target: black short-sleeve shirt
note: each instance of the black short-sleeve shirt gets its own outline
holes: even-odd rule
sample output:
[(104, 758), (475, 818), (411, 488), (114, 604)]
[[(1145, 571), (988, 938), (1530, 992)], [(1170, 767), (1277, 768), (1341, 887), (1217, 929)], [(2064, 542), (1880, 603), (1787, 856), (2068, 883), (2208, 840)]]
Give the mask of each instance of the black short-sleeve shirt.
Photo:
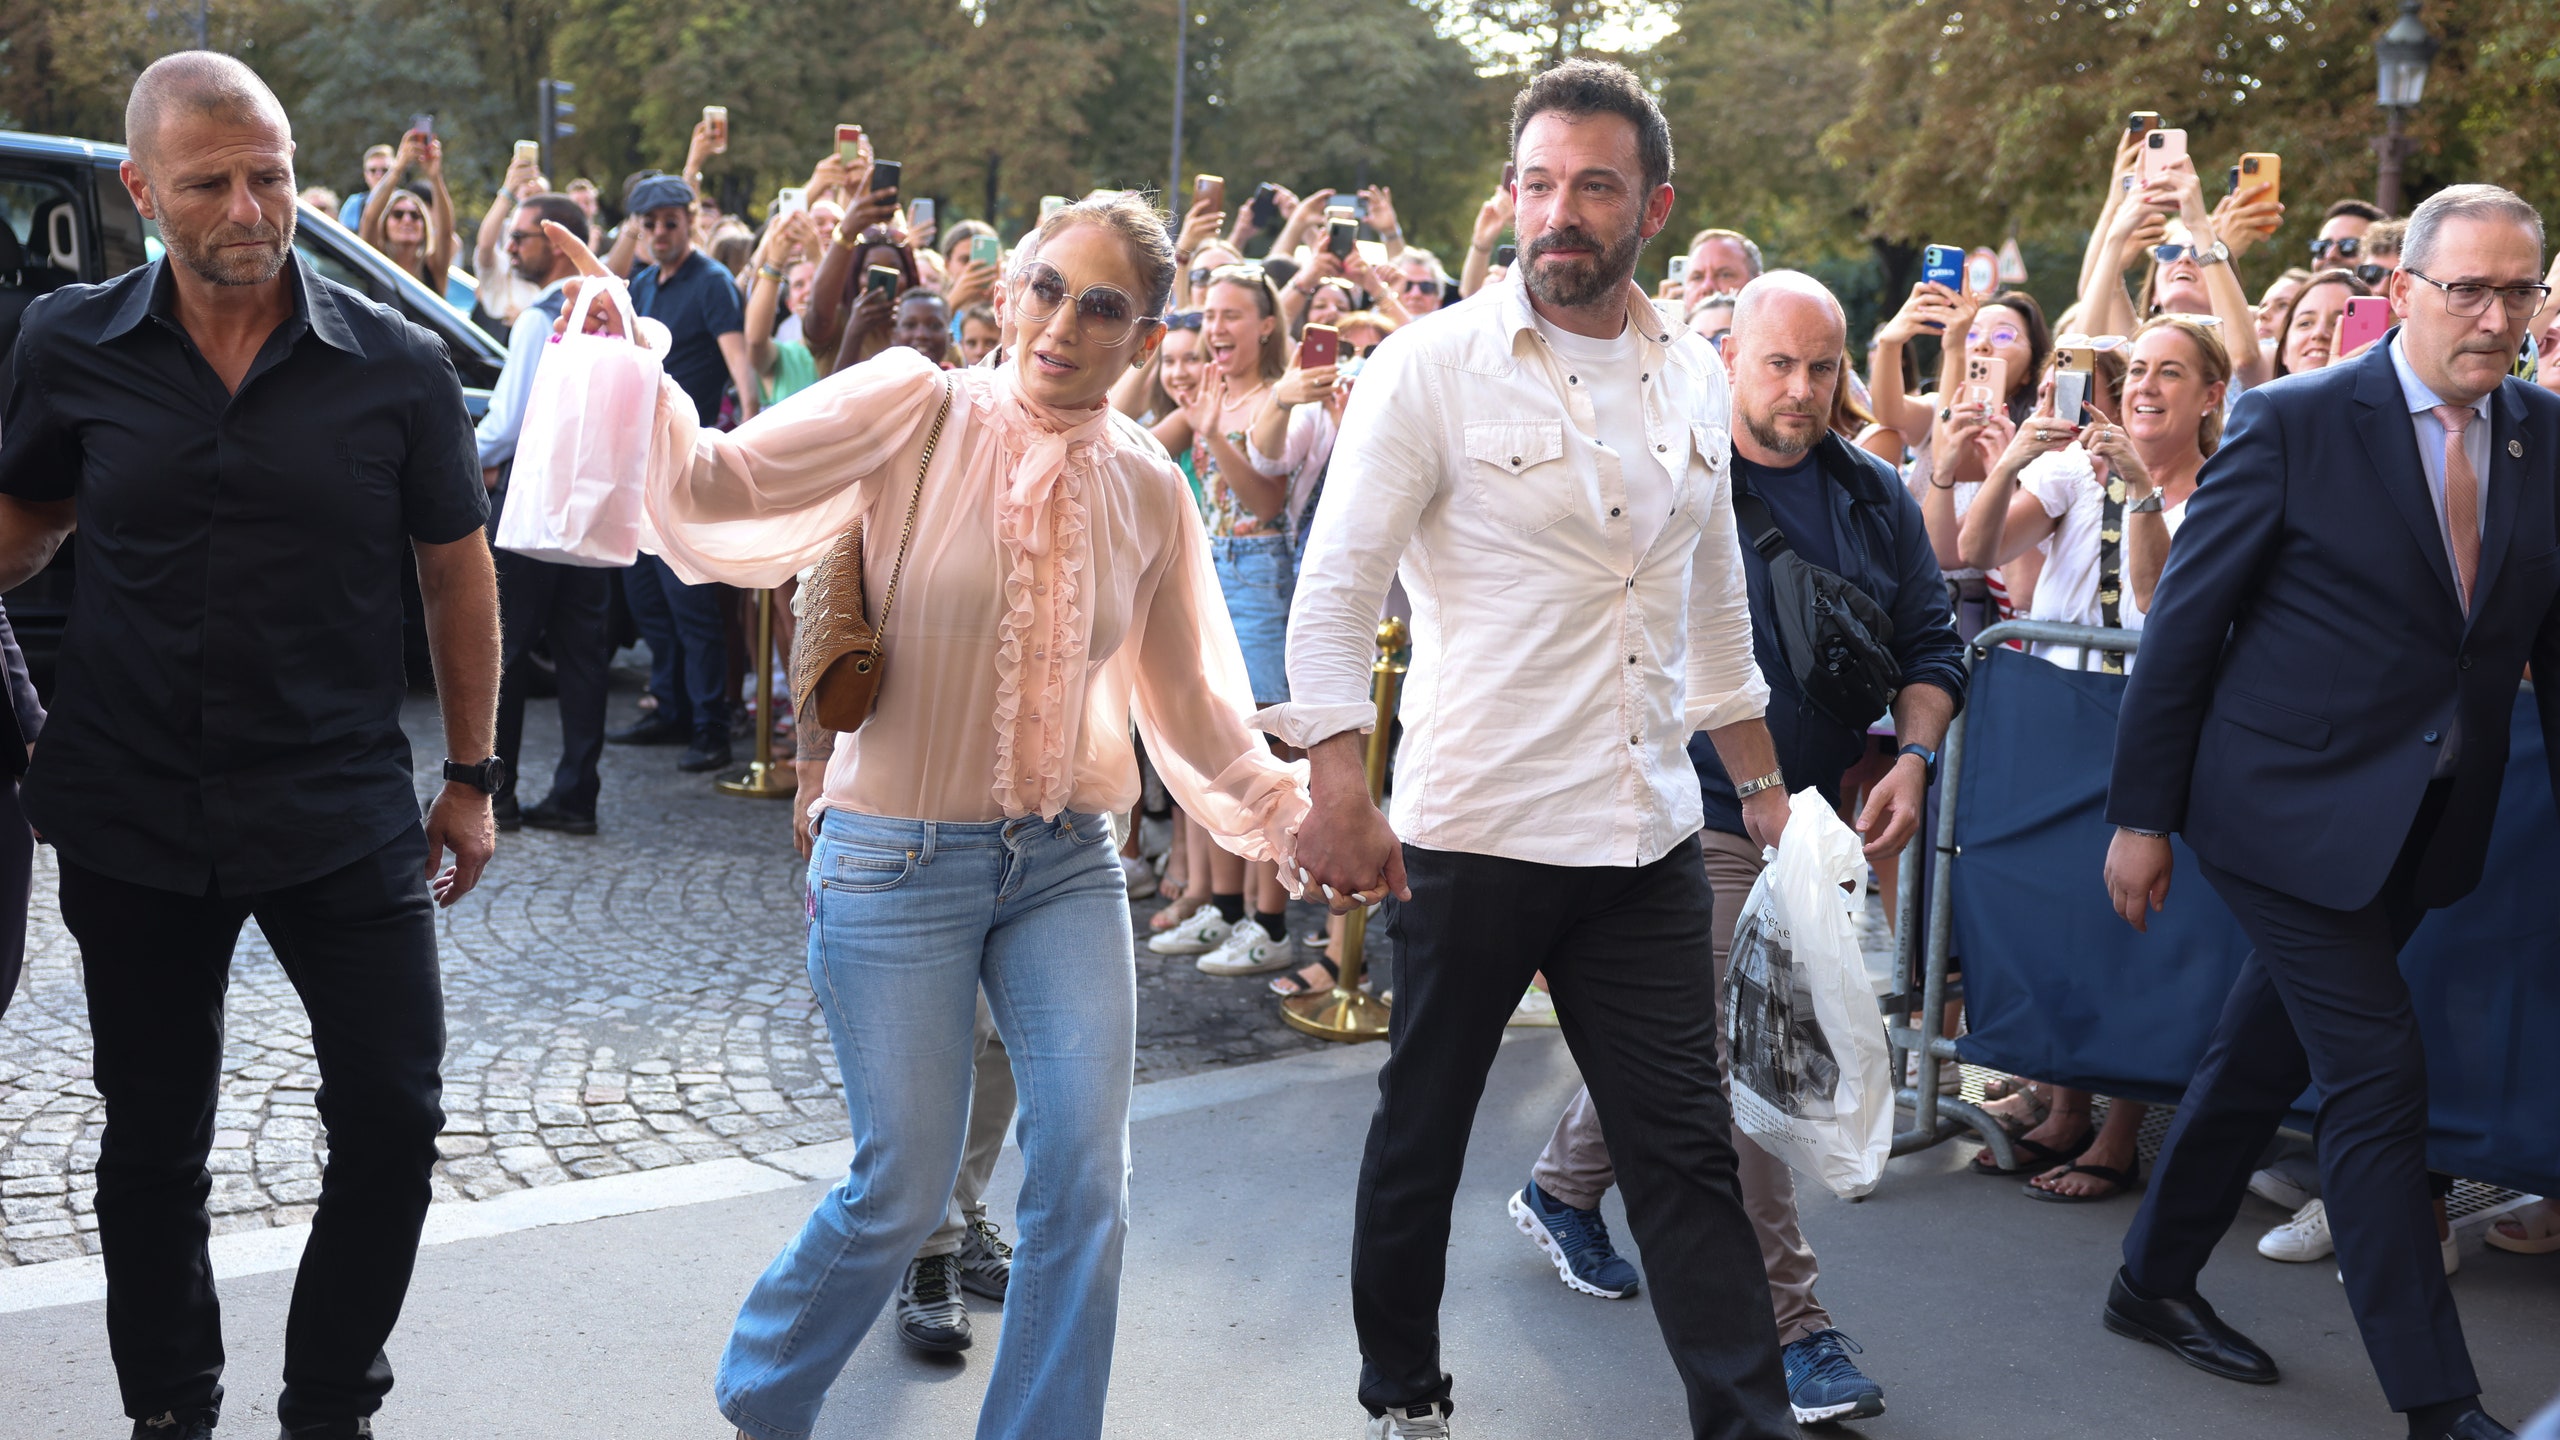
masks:
[(697, 404), (699, 423), (707, 427), (717, 422), (724, 389), (730, 384), (730, 373), (717, 341), (721, 336), (743, 331), (743, 307), (734, 277), (707, 254), (694, 248), (668, 279), (655, 264), (640, 268), (630, 284), (634, 313), (655, 318), (668, 325), (672, 341), (663, 368)]
[(231, 395), (178, 323), (166, 259), (100, 285), (67, 287), (36, 301), (24, 318), (0, 431), (0, 492), (30, 501), (76, 501), (76, 589), (50, 718), (24, 787), (24, 806), (37, 829), (73, 863), (132, 882), (188, 894), (251, 894), (314, 879), (374, 851), (418, 820), (410, 750), (397, 718), (404, 693), (402, 575), (409, 542), (447, 543), (477, 532), (488, 508), (460, 383), (438, 336), (314, 272), (297, 256), (284, 274), (295, 305)]

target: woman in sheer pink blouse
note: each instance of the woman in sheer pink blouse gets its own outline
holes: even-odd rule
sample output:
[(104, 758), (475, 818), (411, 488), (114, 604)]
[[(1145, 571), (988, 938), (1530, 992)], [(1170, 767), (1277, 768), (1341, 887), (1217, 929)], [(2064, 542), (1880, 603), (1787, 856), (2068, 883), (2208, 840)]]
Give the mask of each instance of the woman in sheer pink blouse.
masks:
[[(702, 430), (680, 392), (662, 394), (646, 496), (661, 555), (685, 579), (769, 587), (816, 561), (855, 520), (864, 520), (868, 612), (877, 615), (912, 496), (915, 516), (874, 715), (836, 743), (814, 817), (808, 972), (836, 1048), (857, 1148), (851, 1169), (752, 1289), (718, 1368), (717, 1402), (743, 1436), (777, 1440), (809, 1434), (826, 1392), (944, 1214), (962, 1154), (971, 1087), (975, 999), (982, 984), (1015, 1067), (1025, 1174), (1005, 1327), (981, 1415), (979, 1437), (1100, 1435), (1126, 1222), (1127, 1112), (1134, 1058), (1133, 942), (1126, 893), (1104, 817), (1138, 798), (1131, 721), (1177, 800), (1226, 848), (1294, 870), (1291, 838), (1306, 809), (1303, 769), (1276, 761), (1250, 726), (1251, 689), (1184, 479), (1149, 435), (1104, 404), (1110, 385), (1160, 343), (1174, 263), (1161, 216), (1132, 196), (1069, 205), (1044, 224), (1001, 289), (1008, 355), (1000, 366), (945, 372), (903, 348), (829, 377), (728, 435)], [(917, 461), (947, 393), (950, 413), (920, 489)]]

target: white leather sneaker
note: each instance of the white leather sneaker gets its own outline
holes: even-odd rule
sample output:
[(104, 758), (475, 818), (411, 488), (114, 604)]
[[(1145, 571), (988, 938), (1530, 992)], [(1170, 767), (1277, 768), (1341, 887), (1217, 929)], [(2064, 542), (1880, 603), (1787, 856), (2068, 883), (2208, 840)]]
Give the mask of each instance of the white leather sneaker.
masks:
[(1272, 937), (1255, 919), (1248, 917), (1237, 922), (1221, 945), (1200, 957), (1196, 965), (1202, 973), (1218, 976), (1242, 976), (1268, 972), (1289, 967), (1295, 950), (1289, 939)]
[(1150, 937), (1147, 947), (1151, 953), (1164, 956), (1200, 955), (1215, 950), (1229, 938), (1232, 929), (1214, 906), (1205, 906), (1164, 933)]
[(1452, 1433), (1448, 1422), (1449, 1406), (1445, 1400), (1392, 1408), (1388, 1413), (1371, 1417), (1364, 1432), (1365, 1440), (1448, 1440)]
[(2289, 1221), (2268, 1231), (2257, 1244), (2258, 1252), (2270, 1259), (2288, 1262), (2313, 1262), (2334, 1254), (2334, 1243), (2322, 1200), (2314, 1198), (2303, 1205)]

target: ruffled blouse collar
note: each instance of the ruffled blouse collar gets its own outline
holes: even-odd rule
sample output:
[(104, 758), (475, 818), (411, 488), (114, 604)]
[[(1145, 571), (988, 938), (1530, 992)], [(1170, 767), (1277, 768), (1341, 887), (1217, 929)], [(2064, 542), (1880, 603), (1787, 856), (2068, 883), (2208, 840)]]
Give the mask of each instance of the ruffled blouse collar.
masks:
[(981, 391), (978, 406), (1006, 454), (995, 508), (996, 538), (1006, 564), (1003, 588), (1007, 611), (999, 626), (994, 797), (1005, 815), (1052, 818), (1066, 807), (1074, 781), (1071, 756), (1084, 709), (1090, 633), (1086, 491), (1099, 465), (1117, 452), (1108, 404), (1092, 411), (1060, 410), (1030, 398), (1010, 365), (998, 367), (991, 391)]

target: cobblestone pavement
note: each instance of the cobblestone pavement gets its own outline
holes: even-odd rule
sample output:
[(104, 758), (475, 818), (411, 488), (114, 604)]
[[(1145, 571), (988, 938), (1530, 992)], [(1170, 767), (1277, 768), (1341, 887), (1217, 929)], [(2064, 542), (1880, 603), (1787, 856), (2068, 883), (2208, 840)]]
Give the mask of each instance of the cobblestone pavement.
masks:
[[(706, 778), (676, 774), (673, 750), (607, 747), (599, 836), (572, 837), (531, 830), (506, 835), (480, 887), (439, 921), (449, 1032), (437, 1200), (480, 1199), (515, 1189), (842, 1139), (849, 1130), (832, 1055), (803, 972), (801, 867), (790, 846), (784, 802), (717, 795)], [(51, 851), (39, 848), (25, 985), (0, 1023), (0, 1267), (68, 1258), (96, 1250), (93, 1175), (102, 1123), (74, 947), (58, 916)], [(210, 1203), (216, 1234), (309, 1219), (325, 1156), (309, 1022), (255, 925), (247, 926), (233, 965)], [(1138, 1074), (1141, 1082), (1313, 1048), (1320, 1043), (1285, 1028), (1260, 979), (1216, 979), (1139, 949)], [(556, 753), (555, 711), (536, 701), (527, 722), (527, 773), (546, 778)], [(441, 757), (441, 731), (432, 699), (412, 697), (404, 716), (422, 764)], [(629, 677), (619, 672), (614, 724), (630, 715)]]

